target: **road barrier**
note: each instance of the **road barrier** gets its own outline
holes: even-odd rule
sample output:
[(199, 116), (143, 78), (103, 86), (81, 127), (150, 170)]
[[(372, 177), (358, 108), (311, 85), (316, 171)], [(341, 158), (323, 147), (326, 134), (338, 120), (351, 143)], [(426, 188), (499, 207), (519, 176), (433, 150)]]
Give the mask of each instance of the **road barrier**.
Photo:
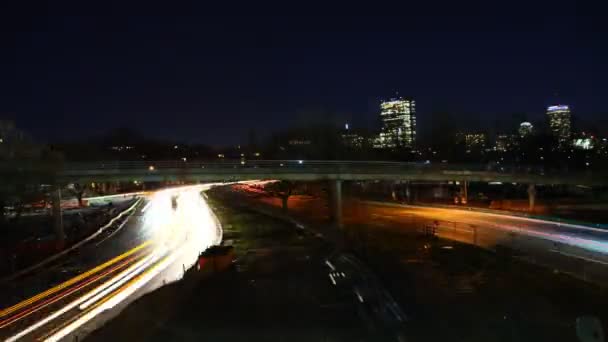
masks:
[(518, 227), (514, 227), (510, 230), (488, 226), (481, 226), (458, 222), (441, 220), (429, 220), (419, 226), (419, 230), (421, 233), (472, 245), (538, 265), (552, 269), (557, 272), (565, 273), (582, 280), (604, 286), (608, 286), (608, 256), (599, 254), (583, 248), (565, 243), (530, 235), (530, 231), (525, 231)]
[(111, 219), (105, 224), (97, 229), (94, 233), (66, 249), (43, 260), (35, 264), (8, 276), (4, 278), (0, 279), (0, 283), (8, 282), (13, 280), (24, 275), (42, 267), (54, 261), (76, 249), (95, 238), (100, 234), (104, 232), (107, 228), (111, 227), (114, 223), (128, 213), (135, 209), (137, 205), (141, 202), (141, 198), (128, 208), (124, 210)]

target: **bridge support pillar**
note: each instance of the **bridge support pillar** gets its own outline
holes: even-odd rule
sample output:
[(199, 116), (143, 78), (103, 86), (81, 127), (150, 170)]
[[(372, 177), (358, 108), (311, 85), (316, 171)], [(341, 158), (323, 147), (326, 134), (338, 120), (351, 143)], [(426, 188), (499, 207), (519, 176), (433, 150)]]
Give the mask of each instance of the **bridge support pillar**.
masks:
[(338, 228), (342, 228), (342, 180), (331, 180), (329, 186), (330, 184), (330, 213), (333, 224)]
[(408, 204), (411, 204), (412, 202), (411, 186), (410, 185), (411, 181), (407, 180), (405, 182), (405, 187), (401, 190), (404, 192), (403, 197), (404, 201)]
[(529, 207), (529, 211), (531, 212), (535, 211), (534, 210), (536, 195), (536, 191), (535, 186), (534, 184), (530, 184), (529, 183), (527, 193), (528, 191)]
[(52, 191), (52, 207), (53, 225), (56, 238), (59, 244), (63, 245), (65, 238), (65, 234), (63, 229), (63, 225), (61, 203), (61, 191), (59, 185), (55, 185)]
[(468, 181), (464, 180), (460, 182), (461, 186), (461, 192), (460, 190), (461, 197), (461, 201), (459, 202), (464, 205), (468, 203)]

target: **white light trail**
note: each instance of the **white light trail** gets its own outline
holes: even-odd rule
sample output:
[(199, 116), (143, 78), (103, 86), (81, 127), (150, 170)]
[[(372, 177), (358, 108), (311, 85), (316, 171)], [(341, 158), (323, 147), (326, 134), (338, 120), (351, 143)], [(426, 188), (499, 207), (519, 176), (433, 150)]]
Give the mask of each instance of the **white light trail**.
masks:
[(153, 254), (148, 256), (127, 270), (122, 272), (119, 276), (115, 277), (108, 283), (104, 284), (104, 288), (85, 302), (80, 305), (79, 308), (80, 310), (84, 310), (94, 303), (113, 291), (117, 288), (136, 276), (144, 270), (150, 265), (158, 260), (158, 254)]
[(127, 298), (140, 288), (144, 286), (152, 279), (158, 275), (176, 259), (178, 255), (175, 253), (153, 268), (149, 271), (141, 278), (138, 281), (119, 293), (103, 304), (87, 312), (83, 315), (52, 335), (46, 338), (45, 341), (52, 342), (59, 341), (63, 338), (77, 329), (84, 324), (92, 319), (99, 314), (107, 310), (112, 308)]
[[(145, 214), (141, 229), (152, 233), (157, 246), (150, 254), (105, 283), (40, 320), (5, 341), (12, 342), (32, 333), (72, 310), (79, 307), (84, 312), (65, 327), (48, 337), (48, 341), (57, 341), (71, 333), (103, 311), (111, 309), (133, 295), (156, 277), (162, 274), (164, 284), (183, 277), (183, 269), (194, 264), (199, 254), (209, 246), (220, 243), (222, 238), (221, 228), (200, 192), (209, 188), (213, 184), (207, 184), (163, 190), (155, 193), (143, 210)], [(171, 196), (178, 196), (178, 207), (174, 210), (171, 204)], [(125, 288), (111, 297), (107, 297), (122, 286)], [(93, 305), (105, 299), (108, 301), (96, 307)], [(158, 287), (163, 285), (151, 284)], [(138, 279), (130, 284), (133, 279)]]

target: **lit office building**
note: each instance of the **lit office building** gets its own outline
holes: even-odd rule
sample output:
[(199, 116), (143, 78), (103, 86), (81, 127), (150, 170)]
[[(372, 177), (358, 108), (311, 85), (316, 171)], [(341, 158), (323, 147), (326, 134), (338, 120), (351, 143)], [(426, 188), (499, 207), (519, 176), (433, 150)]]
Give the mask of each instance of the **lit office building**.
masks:
[[(516, 146), (517, 148), (518, 142), (517, 135), (509, 134), (500, 134), (496, 136), (496, 141), (495, 150), (498, 151), (503, 152), (512, 151)], [(520, 134), (521, 136), (521, 132), (520, 130)]]
[(345, 128), (342, 134), (342, 141), (344, 146), (351, 148), (362, 148), (364, 144), (364, 140), (365, 140), (363, 136), (354, 132), (349, 129), (349, 123), (345, 124)]
[(374, 144), (375, 147), (385, 148), (406, 147), (412, 148), (415, 144), (416, 136), (416, 119), (415, 100), (400, 98), (394, 98), (380, 103), (381, 111), (382, 129)]
[(547, 114), (549, 121), (549, 125), (552, 135), (557, 138), (560, 147), (564, 148), (570, 145), (571, 127), (571, 116), (569, 107), (566, 105), (557, 105), (555, 106), (549, 106), (547, 109)]
[(456, 133), (456, 144), (464, 144), (467, 150), (468, 151), (475, 150), (479, 151), (480, 150), (484, 150), (486, 145), (486, 133)]
[(529, 122), (522, 122), (519, 127), (518, 132), (520, 137), (523, 138), (529, 137), (533, 132), (533, 125)]

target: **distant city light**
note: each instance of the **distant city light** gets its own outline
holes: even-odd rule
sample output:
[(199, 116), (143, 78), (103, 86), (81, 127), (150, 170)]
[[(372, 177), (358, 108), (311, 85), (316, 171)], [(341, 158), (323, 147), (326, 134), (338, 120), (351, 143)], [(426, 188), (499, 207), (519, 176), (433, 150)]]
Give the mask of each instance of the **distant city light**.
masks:
[(349, 129), (349, 125), (347, 122), (345, 125), (345, 129), (348, 130)]
[(173, 149), (174, 147), (174, 149), (178, 149), (178, 145), (174, 145)]
[(299, 160), (298, 163), (298, 164), (302, 164), (303, 162), (303, 160)]
[(156, 168), (152, 165), (151, 164), (148, 168), (149, 171), (154, 171), (155, 169)]
[(217, 154), (218, 158), (224, 158), (224, 154), (218, 154), (218, 156)]
[(578, 138), (573, 141), (573, 146), (576, 148), (586, 150), (590, 150), (594, 148), (593, 141), (591, 138)]

